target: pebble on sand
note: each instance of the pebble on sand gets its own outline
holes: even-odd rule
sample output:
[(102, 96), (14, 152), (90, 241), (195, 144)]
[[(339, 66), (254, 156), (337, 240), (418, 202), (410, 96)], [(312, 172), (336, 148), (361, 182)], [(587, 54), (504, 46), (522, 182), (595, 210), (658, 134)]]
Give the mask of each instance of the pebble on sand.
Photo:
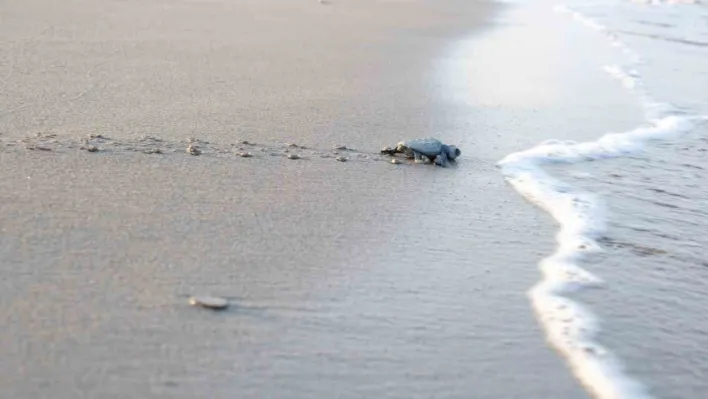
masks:
[(228, 300), (223, 298), (210, 296), (193, 296), (189, 298), (189, 304), (193, 306), (198, 306), (209, 309), (216, 310), (221, 310), (226, 309), (229, 305)]
[(91, 152), (97, 152), (99, 151), (98, 147), (92, 145), (88, 145), (90, 146), (85, 147), (86, 151)]
[(253, 156), (251, 153), (247, 152), (243, 152), (239, 153), (239, 156), (245, 158), (249, 158)]
[(336, 145), (332, 148), (335, 150), (340, 150), (340, 151), (344, 150), (348, 150), (348, 147), (345, 145)]
[(287, 157), (292, 160), (296, 160), (302, 158), (299, 155), (295, 154), (288, 154)]
[(201, 154), (202, 153), (200, 149), (197, 147), (190, 144), (187, 148), (187, 152), (192, 155), (196, 156)]
[(391, 163), (394, 164), (401, 164), (402, 162), (397, 159), (396, 160), (395, 158), (391, 160)]
[(347, 158), (343, 156), (340, 156), (335, 159), (340, 162), (345, 162), (349, 160)]

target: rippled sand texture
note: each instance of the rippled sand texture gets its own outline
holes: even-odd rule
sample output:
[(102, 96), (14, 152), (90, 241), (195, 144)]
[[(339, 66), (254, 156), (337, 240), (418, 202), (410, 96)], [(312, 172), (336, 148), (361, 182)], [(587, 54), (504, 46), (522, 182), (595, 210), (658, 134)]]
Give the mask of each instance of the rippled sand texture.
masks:
[[(168, 397), (409, 398), (452, 397), (584, 397), (557, 357), (544, 345), (523, 292), (538, 278), (534, 263), (551, 244), (552, 230), (543, 216), (511, 191), (492, 164), (503, 156), (545, 137), (536, 129), (548, 116), (477, 100), (466, 103), (469, 88), (458, 73), (467, 70), (468, 55), (452, 52), (457, 40), (486, 25), (490, 4), (464, 1), (206, 1), (62, 1), (0, 1), (0, 299), (0, 396), (70, 398)], [(403, 139), (433, 135), (462, 147), (463, 156), (455, 169), (375, 162), (377, 149)], [(189, 295), (215, 295), (230, 298), (230, 308), (218, 313), (189, 306)], [(335, 145), (347, 145), (351, 163), (327, 158)], [(482, 63), (495, 52), (473, 57), (490, 73), (505, 62)], [(186, 152), (190, 144), (201, 152), (197, 157)], [(242, 150), (254, 153), (251, 159), (237, 156)]]

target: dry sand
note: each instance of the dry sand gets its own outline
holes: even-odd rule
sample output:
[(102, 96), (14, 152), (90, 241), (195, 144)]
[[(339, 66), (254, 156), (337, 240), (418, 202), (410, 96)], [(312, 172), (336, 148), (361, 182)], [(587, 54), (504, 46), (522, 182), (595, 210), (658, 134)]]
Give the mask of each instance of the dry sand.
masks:
[[(0, 280), (0, 397), (103, 398), (143, 397), (342, 398), (499, 398), (584, 397), (559, 360), (543, 343), (524, 293), (536, 280), (535, 260), (551, 247), (552, 229), (537, 211), (525, 205), (504, 183), (492, 163), (536, 137), (505, 139), (491, 127), (466, 148), (458, 166), (450, 169), (391, 164), (345, 152), (352, 160), (344, 163), (320, 156), (339, 143), (368, 154), (404, 138), (434, 135), (455, 143), (463, 140), (485, 115), (435, 95), (439, 82), (435, 68), (449, 43), (484, 26), (493, 6), (483, 2), (453, 1), (248, 1), (0, 1)], [(229, 310), (215, 313), (187, 305), (192, 294), (220, 295), (232, 299)], [(295, 142), (318, 150), (288, 149), (305, 159), (289, 160), (284, 156), (284, 142)], [(191, 156), (184, 151), (189, 137), (200, 139), (201, 156)], [(233, 147), (253, 152), (254, 158), (232, 156)], [(79, 148), (91, 144), (100, 150), (93, 154)], [(164, 154), (143, 154), (149, 148), (159, 148)], [(246, 139), (260, 146), (234, 145)], [(104, 136), (82, 142), (88, 134)]]

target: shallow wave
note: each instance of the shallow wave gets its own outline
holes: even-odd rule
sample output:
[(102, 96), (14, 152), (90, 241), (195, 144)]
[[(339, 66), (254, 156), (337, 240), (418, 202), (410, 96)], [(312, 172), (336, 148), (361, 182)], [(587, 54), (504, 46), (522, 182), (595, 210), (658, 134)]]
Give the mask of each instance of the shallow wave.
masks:
[(708, 42), (704, 42), (700, 41), (681, 38), (674, 37), (663, 35), (647, 33), (628, 31), (630, 30), (621, 30), (617, 32), (624, 34), (644, 37), (657, 40), (661, 40), (669, 42), (682, 44), (700, 47), (708, 47)]
[(626, 156), (639, 151), (650, 141), (669, 138), (689, 132), (698, 120), (707, 118), (681, 112), (669, 104), (654, 100), (645, 89), (640, 73), (636, 69), (642, 62), (642, 58), (605, 26), (563, 4), (554, 8), (556, 12), (566, 13), (576, 20), (604, 35), (612, 46), (619, 48), (632, 60), (626, 65), (608, 65), (603, 69), (638, 97), (645, 111), (646, 123), (629, 131), (607, 133), (594, 141), (580, 142), (549, 140), (527, 150), (510, 154), (497, 163), (507, 181), (523, 196), (552, 215), (560, 226), (556, 239), (558, 244), (555, 252), (540, 263), (543, 279), (528, 292), (533, 306), (550, 342), (568, 361), (577, 377), (592, 393), (601, 398), (650, 398), (649, 394), (643, 385), (626, 374), (619, 359), (595, 341), (599, 327), (597, 318), (585, 307), (569, 298), (568, 294), (581, 289), (595, 287), (602, 284), (602, 280), (579, 265), (591, 253), (600, 251), (605, 227), (604, 207), (600, 198), (594, 194), (585, 192), (555, 178), (543, 170), (544, 165), (556, 163), (575, 163)]

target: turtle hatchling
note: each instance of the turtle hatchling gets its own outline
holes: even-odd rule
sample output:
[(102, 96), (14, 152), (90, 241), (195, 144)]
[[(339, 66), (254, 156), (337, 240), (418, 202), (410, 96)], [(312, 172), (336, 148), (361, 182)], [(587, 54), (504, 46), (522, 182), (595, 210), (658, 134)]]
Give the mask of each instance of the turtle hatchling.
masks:
[(424, 162), (426, 157), (437, 165), (443, 167), (448, 166), (450, 162), (454, 162), (456, 158), (460, 156), (461, 152), (456, 146), (444, 144), (440, 141), (434, 138), (422, 138), (399, 142), (395, 148), (386, 147), (381, 150), (381, 153), (393, 156), (397, 154), (402, 154), (409, 158), (413, 158), (417, 162)]

